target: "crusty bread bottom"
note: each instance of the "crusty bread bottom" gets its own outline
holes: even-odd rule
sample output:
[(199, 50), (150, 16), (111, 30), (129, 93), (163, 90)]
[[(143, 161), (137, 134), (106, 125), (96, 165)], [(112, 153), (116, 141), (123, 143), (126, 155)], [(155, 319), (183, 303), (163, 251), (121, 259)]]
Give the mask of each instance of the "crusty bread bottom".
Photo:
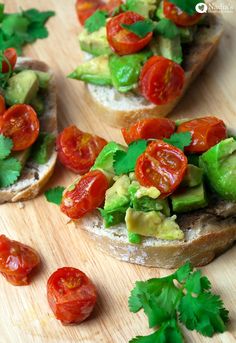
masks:
[(232, 203), (220, 201), (215, 205), (203, 210), (196, 211), (178, 216), (178, 222), (185, 235), (184, 241), (170, 241), (157, 239), (149, 237), (145, 237), (140, 245), (135, 245), (128, 242), (127, 231), (125, 224), (118, 225), (107, 229), (104, 227), (102, 219), (98, 211), (95, 211), (79, 220), (76, 225), (89, 235), (97, 248), (119, 260), (151, 267), (160, 267), (169, 269), (179, 267), (188, 260), (195, 266), (202, 266), (207, 264), (230, 247), (231, 247), (236, 239), (236, 203)]
[(217, 47), (223, 32), (223, 27), (221, 15), (212, 14), (208, 14), (208, 19), (209, 25), (207, 26), (200, 27), (194, 42), (194, 44), (190, 45), (184, 52), (185, 59), (184, 57), (183, 67), (185, 71), (185, 84), (182, 93), (179, 97), (165, 105), (157, 106), (149, 102), (142, 97), (131, 92), (124, 94), (117, 92), (114, 87), (105, 87), (89, 84), (87, 85), (89, 97), (94, 101), (94, 110), (96, 110), (96, 114), (100, 116), (101, 120), (114, 127), (127, 127), (141, 119), (149, 117), (163, 117), (170, 113), (177, 104), (179, 102), (190, 85), (212, 57)]

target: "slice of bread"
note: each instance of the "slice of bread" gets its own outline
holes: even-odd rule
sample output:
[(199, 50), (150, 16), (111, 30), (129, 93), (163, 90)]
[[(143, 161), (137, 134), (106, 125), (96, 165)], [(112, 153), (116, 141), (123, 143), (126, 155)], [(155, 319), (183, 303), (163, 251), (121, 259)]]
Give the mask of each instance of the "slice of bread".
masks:
[[(31, 160), (32, 159), (27, 160), (20, 177), (16, 183), (9, 187), (0, 189), (0, 203), (22, 201), (34, 198), (44, 186), (53, 173), (57, 157), (57, 154), (54, 148), (48, 161), (46, 164), (40, 165)], [(56, 91), (55, 80), (51, 70), (46, 64), (40, 61), (21, 57), (17, 59), (17, 68), (36, 70), (47, 72), (51, 74), (51, 77), (48, 89), (44, 99), (45, 105), (44, 113), (39, 117), (40, 123), (41, 131), (53, 134), (56, 136), (57, 132), (57, 121), (56, 98)], [(24, 159), (24, 154), (22, 154), (22, 159)]]
[(170, 269), (179, 267), (187, 261), (189, 261), (195, 266), (202, 266), (207, 264), (230, 247), (231, 247), (236, 239), (236, 203), (220, 200), (216, 200), (212, 205), (205, 209), (191, 212), (186, 214), (178, 215), (177, 221), (184, 233), (185, 237), (184, 241), (178, 241), (162, 240), (150, 237), (143, 237), (142, 243), (138, 245), (132, 244), (128, 242), (127, 231), (125, 224), (121, 224), (110, 228), (104, 228), (103, 221), (98, 211), (89, 214), (77, 221), (76, 225), (81, 228), (94, 240), (95, 246), (103, 252), (108, 254), (122, 261), (138, 264), (151, 267), (158, 267)]
[(212, 57), (217, 47), (223, 32), (223, 25), (221, 16), (214, 14), (207, 14), (207, 24), (199, 27), (194, 43), (184, 50), (184, 58), (183, 67), (185, 71), (185, 83), (181, 95), (176, 99), (165, 105), (158, 106), (149, 102), (143, 97), (137, 94), (131, 92), (123, 94), (116, 91), (114, 87), (110, 87), (98, 86), (90, 84), (87, 85), (90, 94), (99, 109), (98, 113), (101, 117), (101, 120), (115, 127), (126, 127), (139, 120), (148, 117), (163, 117), (170, 113), (180, 100), (190, 85)]

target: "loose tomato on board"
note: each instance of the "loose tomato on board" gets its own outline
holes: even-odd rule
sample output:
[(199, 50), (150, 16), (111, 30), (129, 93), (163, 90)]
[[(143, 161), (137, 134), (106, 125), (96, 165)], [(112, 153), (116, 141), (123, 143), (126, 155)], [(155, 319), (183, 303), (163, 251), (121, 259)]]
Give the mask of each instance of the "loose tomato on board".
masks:
[(135, 173), (136, 177), (140, 184), (146, 187), (155, 186), (161, 193), (161, 197), (164, 198), (174, 192), (181, 182), (183, 178), (186, 171), (188, 162), (186, 157), (183, 152), (179, 149), (171, 145), (160, 140), (157, 140), (150, 143), (147, 148), (145, 152), (139, 157), (136, 164)]
[(29, 105), (23, 104), (18, 104), (12, 106), (5, 112), (1, 118), (0, 123), (0, 133), (7, 137), (11, 138), (14, 144), (12, 150), (13, 151), (19, 151), (24, 150), (31, 146), (35, 142), (38, 137), (39, 133), (39, 121), (36, 113), (33, 108)]
[(132, 54), (141, 50), (151, 41), (153, 33), (151, 32), (147, 34), (144, 38), (142, 38), (135, 34), (122, 27), (121, 24), (125, 24), (130, 25), (145, 19), (144, 17), (136, 13), (131, 11), (127, 11), (116, 16), (107, 22), (106, 28), (107, 32), (107, 38), (110, 45), (117, 54), (122, 55)]
[(163, 105), (177, 98), (181, 94), (184, 84), (185, 76), (184, 71), (182, 67), (176, 63), (164, 57), (160, 56), (152, 56), (145, 64), (141, 72), (140, 79), (140, 89), (143, 96), (149, 101), (157, 105)]
[(56, 318), (64, 324), (80, 323), (89, 317), (96, 303), (97, 298), (97, 294), (95, 286), (85, 274), (76, 268), (66, 267), (59, 269), (52, 274), (48, 280), (47, 285), (47, 296), (49, 304)]
[(76, 173), (81, 174), (85, 174), (92, 167), (94, 163), (96, 158), (100, 152), (107, 143), (107, 141), (100, 137), (92, 134), (83, 132), (74, 125), (66, 128), (58, 135), (56, 145), (58, 153), (58, 157), (60, 161), (63, 165)]
[(6, 110), (5, 101), (4, 97), (1, 95), (0, 96), (0, 116), (2, 116)]
[[(17, 53), (15, 49), (13, 48), (9, 48), (5, 50), (3, 54), (7, 59), (9, 63), (11, 66), (12, 70), (14, 69), (17, 59)], [(2, 73), (7, 73), (9, 70), (9, 66), (7, 62), (3, 60), (2, 63)]]
[(176, 132), (185, 132), (189, 131), (192, 136), (192, 141), (190, 145), (184, 149), (185, 151), (191, 153), (202, 153), (208, 150), (219, 142), (227, 137), (227, 130), (225, 125), (223, 121), (215, 117), (208, 116), (210, 117), (205, 117), (192, 120), (185, 122), (179, 125)]
[(147, 118), (149, 119), (144, 119), (139, 121), (130, 127), (128, 128), (123, 128), (121, 129), (124, 139), (127, 144), (129, 144), (134, 141), (140, 139), (158, 139), (169, 138), (175, 131), (175, 122), (169, 119), (165, 118)]
[(14, 285), (28, 285), (28, 276), (34, 268), (38, 266), (40, 262), (40, 258), (38, 254), (35, 250), (28, 246), (16, 241), (8, 239), (5, 235), (0, 235), (0, 271), (7, 280)]
[(105, 197), (105, 191), (109, 188), (109, 184), (107, 179), (105, 175), (99, 170), (89, 172), (83, 176), (77, 181), (66, 189), (63, 195), (62, 202), (60, 206), (62, 212), (72, 219), (78, 219), (87, 213), (101, 206), (104, 201)]
[(190, 15), (183, 11), (178, 7), (174, 4), (166, 0), (164, 0), (163, 5), (163, 10), (165, 17), (169, 19), (174, 22), (177, 26), (188, 27), (188, 26), (192, 26), (198, 23), (202, 16), (203, 15), (199, 13), (193, 14), (195, 15)]

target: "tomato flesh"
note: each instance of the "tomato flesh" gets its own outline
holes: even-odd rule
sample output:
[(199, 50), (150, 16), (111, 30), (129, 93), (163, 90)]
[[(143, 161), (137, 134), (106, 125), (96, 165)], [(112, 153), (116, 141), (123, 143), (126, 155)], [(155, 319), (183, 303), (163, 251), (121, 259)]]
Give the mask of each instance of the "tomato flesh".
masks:
[(184, 71), (182, 67), (176, 63), (170, 60), (160, 56), (152, 56), (146, 63), (143, 68), (141, 72), (140, 79), (140, 89), (143, 96), (149, 101), (157, 105), (163, 105), (171, 101), (176, 99), (181, 94), (184, 84), (185, 76)]
[(64, 324), (80, 323), (89, 317), (96, 303), (97, 297), (97, 292), (95, 286), (85, 274), (76, 268), (66, 267), (59, 269), (52, 274), (48, 280), (47, 285), (47, 296), (49, 304), (56, 318)]
[(181, 182), (183, 178), (187, 168), (187, 159), (183, 152), (179, 149), (171, 145), (160, 140), (157, 140), (150, 143), (146, 150), (138, 159), (136, 165), (135, 173), (136, 177), (140, 184), (146, 187), (155, 186), (161, 193), (161, 197), (164, 198), (174, 192)]
[[(4, 51), (4, 55), (7, 59), (11, 67), (13, 71), (17, 60), (17, 53), (15, 49), (13, 48), (9, 48)], [(2, 73), (7, 73), (9, 70), (9, 66), (7, 62), (3, 60), (2, 63)]]
[(199, 118), (185, 122), (178, 126), (177, 132), (185, 132), (189, 131), (192, 137), (192, 141), (190, 145), (184, 149), (185, 151), (191, 153), (202, 153), (208, 150), (219, 142), (227, 137), (227, 130), (225, 125), (223, 121), (215, 117), (208, 116), (208, 117)]
[(175, 131), (175, 125), (174, 121), (171, 120), (166, 118), (147, 118), (149, 119), (144, 119), (139, 121), (130, 127), (128, 128), (122, 128), (122, 133), (126, 143), (129, 144), (134, 141), (140, 139), (158, 139), (169, 138)]
[(177, 26), (188, 27), (188, 26), (192, 26), (198, 23), (202, 16), (203, 15), (199, 13), (193, 14), (195, 15), (190, 15), (183, 11), (178, 7), (174, 4), (166, 0), (164, 0), (163, 7), (164, 16), (174, 22)]
[(12, 139), (14, 144), (12, 150), (15, 151), (19, 151), (24, 150), (28, 148), (35, 142), (38, 137), (39, 133), (39, 121), (36, 113), (33, 108), (29, 105), (22, 104), (18, 104), (12, 106), (5, 112), (1, 118), (0, 125), (0, 133), (7, 137)]
[(40, 262), (40, 258), (38, 254), (35, 250), (28, 246), (16, 241), (8, 239), (5, 235), (0, 235), (0, 272), (8, 281), (14, 285), (28, 285), (28, 276), (34, 268), (38, 266)]
[(120, 55), (124, 55), (131, 54), (137, 52), (141, 50), (151, 41), (153, 34), (152, 32), (148, 33), (144, 38), (142, 38), (122, 27), (121, 24), (125, 24), (130, 25), (145, 19), (144, 17), (136, 13), (131, 11), (127, 11), (116, 16), (107, 22), (106, 28), (107, 32), (107, 38), (110, 45), (115, 52)]
[(105, 197), (105, 193), (109, 186), (108, 181), (106, 177), (101, 171), (96, 170), (89, 172), (83, 176), (77, 181), (65, 190), (60, 208), (62, 212), (72, 219), (79, 219), (87, 213), (101, 206), (104, 201)]
[(66, 167), (74, 172), (82, 175), (89, 171), (89, 170), (93, 165), (97, 156), (103, 148), (107, 143), (107, 141), (100, 137), (87, 133), (83, 132), (73, 125), (64, 129), (58, 136), (56, 145), (58, 153), (58, 157), (61, 163)]
[(0, 116), (2, 116), (6, 110), (5, 100), (3, 96), (1, 94), (0, 97)]

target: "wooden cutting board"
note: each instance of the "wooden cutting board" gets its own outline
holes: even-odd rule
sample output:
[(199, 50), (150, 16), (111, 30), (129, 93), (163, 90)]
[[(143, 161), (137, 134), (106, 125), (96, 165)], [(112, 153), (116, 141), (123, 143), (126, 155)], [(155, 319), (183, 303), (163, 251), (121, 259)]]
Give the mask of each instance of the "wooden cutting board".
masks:
[[(25, 202), (23, 208), (18, 204), (0, 205), (0, 232), (10, 237), (35, 247), (40, 253), (43, 265), (29, 287), (15, 287), (6, 282), (4, 278), (0, 278), (0, 343), (26, 343), (37, 342), (60, 343), (76, 342), (91, 343), (127, 343), (133, 336), (151, 333), (147, 326), (147, 321), (143, 313), (133, 314), (128, 312), (127, 300), (135, 281), (168, 275), (170, 271), (161, 269), (147, 268), (120, 262), (101, 254), (79, 229), (75, 228), (73, 224), (67, 224), (67, 220), (54, 205), (46, 202), (43, 195), (32, 201)], [(25, 55), (45, 61), (55, 72), (58, 91), (58, 119), (60, 129), (72, 123), (76, 124), (83, 130), (94, 132), (108, 139), (122, 141), (120, 132), (105, 125), (96, 116), (96, 108), (92, 107), (86, 96), (86, 92), (82, 83), (64, 77), (74, 69), (81, 60), (81, 54), (77, 41), (77, 35), (80, 28), (74, 11), (74, 0), (7, 0), (5, 3), (7, 11), (14, 12), (21, 7), (25, 9), (35, 7), (42, 10), (54, 9), (57, 16), (49, 20), (48, 27), (50, 34), (48, 39), (38, 41), (24, 50)], [(193, 85), (174, 112), (174, 117), (187, 117), (214, 114), (224, 119), (229, 126), (236, 127), (236, 61), (236, 23), (235, 19), (236, 1), (230, 0), (235, 9), (233, 13), (225, 13), (225, 34), (219, 49), (214, 58)], [(61, 266), (71, 266), (79, 268), (89, 275), (97, 286), (99, 294), (98, 303), (92, 317), (81, 325), (64, 327), (53, 316), (46, 299), (46, 282), (51, 273)], [(230, 311), (231, 320), (228, 332), (208, 339), (195, 333), (185, 332), (187, 342), (231, 343), (236, 341), (236, 251), (234, 247), (202, 270), (212, 281), (214, 290), (221, 295), (226, 306)], [(51, 187), (57, 185), (68, 185), (75, 176), (58, 165), (49, 185)]]

